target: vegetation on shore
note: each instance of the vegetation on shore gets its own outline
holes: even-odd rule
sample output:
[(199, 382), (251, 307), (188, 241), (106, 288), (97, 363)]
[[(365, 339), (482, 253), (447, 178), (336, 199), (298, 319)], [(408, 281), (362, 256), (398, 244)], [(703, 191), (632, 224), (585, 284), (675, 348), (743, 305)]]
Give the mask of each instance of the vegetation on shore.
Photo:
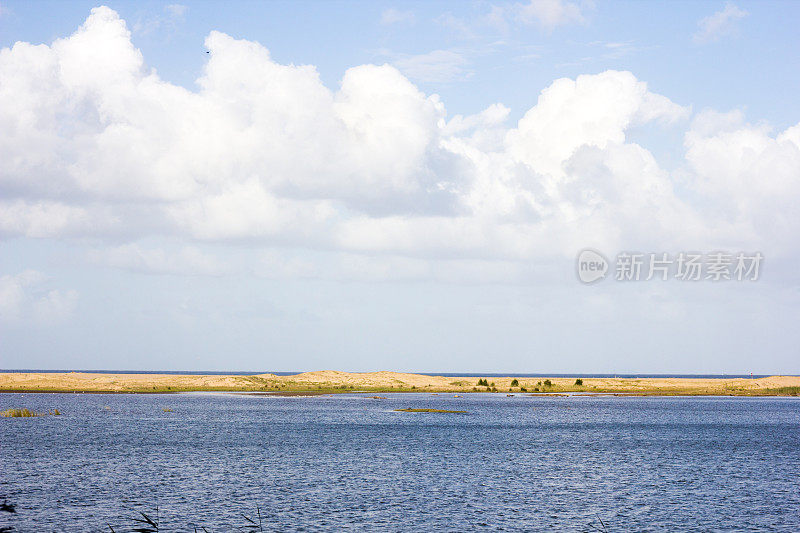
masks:
[(303, 396), (342, 393), (364, 393), (374, 395), (393, 392), (454, 393), (482, 392), (525, 393), (529, 395), (563, 393), (589, 393), (635, 395), (669, 395), (800, 396), (800, 377), (782, 376), (756, 379), (734, 378), (724, 379), (684, 378), (543, 378), (497, 377), (492, 382), (485, 378), (458, 378), (389, 372), (353, 373), (323, 371), (284, 376), (268, 374), (215, 376), (203, 375), (51, 373), (0, 373), (0, 392), (155, 393), (200, 392), (237, 392)]

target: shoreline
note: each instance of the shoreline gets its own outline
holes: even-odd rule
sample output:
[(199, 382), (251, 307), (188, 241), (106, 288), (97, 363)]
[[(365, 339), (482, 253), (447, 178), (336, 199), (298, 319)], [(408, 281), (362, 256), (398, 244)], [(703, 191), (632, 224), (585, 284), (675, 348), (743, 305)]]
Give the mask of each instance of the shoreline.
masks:
[(126, 393), (135, 394), (189, 392), (217, 392), (308, 393), (321, 394), (361, 392), (368, 393), (411, 392), (451, 393), (489, 392), (537, 395), (564, 393), (594, 393), (645, 396), (800, 396), (800, 376), (772, 376), (760, 378), (599, 378), (533, 378), (513, 376), (477, 378), (470, 376), (441, 376), (383, 371), (377, 372), (355, 373), (335, 371), (317, 371), (288, 375), (265, 374), (247, 375), (212, 375), (119, 373), (113, 374), (82, 372), (50, 373), (0, 373), (0, 393), (98, 393), (103, 394)]

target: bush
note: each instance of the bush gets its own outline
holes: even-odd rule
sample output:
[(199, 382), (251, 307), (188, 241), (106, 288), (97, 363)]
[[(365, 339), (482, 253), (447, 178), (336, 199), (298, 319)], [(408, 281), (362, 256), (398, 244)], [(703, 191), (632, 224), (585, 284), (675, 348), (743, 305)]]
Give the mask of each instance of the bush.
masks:
[(488, 383), (486, 379), (479, 379), (478, 383), (476, 384), (479, 386), (488, 386)]
[(583, 380), (580, 378), (579, 378), (575, 380), (575, 385), (578, 386), (582, 386), (583, 384)]
[(527, 392), (527, 389), (524, 387), (520, 387), (520, 391), (523, 392)]
[(545, 379), (543, 383), (544, 387), (552, 387), (552, 383), (549, 379)]
[(519, 383), (517, 379), (513, 379), (511, 383), (511, 387), (518, 387), (519, 385)]

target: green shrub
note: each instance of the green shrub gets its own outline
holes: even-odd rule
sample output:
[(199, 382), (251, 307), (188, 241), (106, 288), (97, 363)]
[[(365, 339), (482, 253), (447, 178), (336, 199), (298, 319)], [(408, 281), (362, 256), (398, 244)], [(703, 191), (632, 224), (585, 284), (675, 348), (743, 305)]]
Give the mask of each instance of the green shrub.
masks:
[(575, 385), (578, 386), (582, 386), (583, 384), (583, 380), (580, 378), (579, 378), (575, 380)]
[(552, 387), (552, 383), (549, 379), (545, 379), (543, 383), (544, 387)]
[(517, 379), (513, 379), (511, 383), (511, 387), (518, 387), (519, 385), (519, 383)]
[(520, 391), (523, 392), (527, 392), (527, 389), (524, 387), (520, 387)]

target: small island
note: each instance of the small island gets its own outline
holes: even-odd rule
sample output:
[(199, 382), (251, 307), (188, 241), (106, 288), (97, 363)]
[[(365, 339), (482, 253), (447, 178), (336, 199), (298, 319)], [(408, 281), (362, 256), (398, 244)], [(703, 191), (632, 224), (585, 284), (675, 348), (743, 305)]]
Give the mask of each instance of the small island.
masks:
[(393, 411), (399, 412), (422, 413), (443, 413), (464, 414), (468, 411), (458, 410), (445, 410), (441, 409), (419, 408), (402, 408), (400, 409), (396, 409)]

